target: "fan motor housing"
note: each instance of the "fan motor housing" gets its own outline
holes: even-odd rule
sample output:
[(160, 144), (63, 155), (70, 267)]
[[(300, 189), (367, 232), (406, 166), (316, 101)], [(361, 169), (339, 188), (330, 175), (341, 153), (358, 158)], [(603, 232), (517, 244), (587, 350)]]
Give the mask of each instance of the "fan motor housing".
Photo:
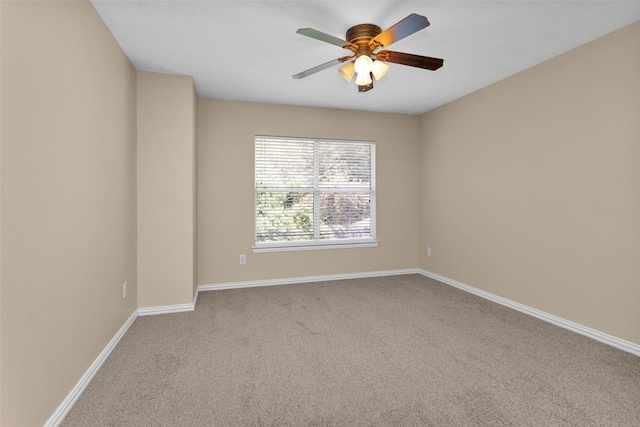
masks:
[(381, 28), (379, 26), (372, 24), (359, 24), (348, 29), (346, 33), (346, 40), (358, 47), (356, 51), (356, 57), (363, 55), (371, 55), (370, 41), (382, 32)]

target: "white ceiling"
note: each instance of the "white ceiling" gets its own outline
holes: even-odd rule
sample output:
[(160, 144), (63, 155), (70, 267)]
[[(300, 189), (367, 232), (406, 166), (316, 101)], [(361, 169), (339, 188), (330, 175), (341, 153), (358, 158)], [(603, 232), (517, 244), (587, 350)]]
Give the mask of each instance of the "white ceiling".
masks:
[[(640, 19), (640, 1), (328, 1), (193, 1), (91, 0), (94, 6), (137, 70), (193, 76), (198, 95), (205, 98), (395, 113), (420, 114), (458, 98)], [(370, 92), (358, 93), (356, 84), (344, 82), (335, 66), (300, 80), (291, 79), (293, 74), (348, 54), (347, 50), (296, 34), (298, 28), (310, 27), (343, 39), (348, 28), (361, 23), (375, 23), (384, 30), (412, 13), (426, 15), (432, 25), (392, 45), (387, 49), (444, 59), (444, 66), (435, 72), (393, 64), (385, 77)]]

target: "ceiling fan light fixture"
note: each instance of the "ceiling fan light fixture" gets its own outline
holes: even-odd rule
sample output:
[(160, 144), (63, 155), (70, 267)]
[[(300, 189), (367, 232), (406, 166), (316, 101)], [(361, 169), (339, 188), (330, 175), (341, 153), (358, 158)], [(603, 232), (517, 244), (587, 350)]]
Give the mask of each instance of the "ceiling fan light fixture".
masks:
[(375, 62), (374, 60), (372, 67), (372, 71), (371, 71), (377, 82), (378, 81), (386, 74), (389, 69), (389, 65), (388, 65), (381, 61), (377, 60)]
[(351, 81), (355, 73), (354, 61), (351, 61), (339, 69), (339, 71), (341, 75), (347, 82)]

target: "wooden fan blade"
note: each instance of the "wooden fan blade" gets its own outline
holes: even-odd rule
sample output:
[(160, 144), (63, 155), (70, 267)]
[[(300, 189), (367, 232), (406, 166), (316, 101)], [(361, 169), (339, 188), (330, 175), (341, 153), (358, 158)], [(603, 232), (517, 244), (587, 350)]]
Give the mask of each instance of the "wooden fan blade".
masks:
[(334, 66), (349, 60), (353, 58), (353, 56), (345, 56), (325, 63), (304, 71), (296, 74), (291, 77), (295, 79), (300, 79), (323, 70)]
[(297, 29), (297, 33), (312, 38), (340, 47), (354, 51), (357, 49), (357, 46), (349, 42), (319, 31), (311, 28), (302, 28), (298, 30)]
[(380, 46), (385, 47), (422, 29), (430, 25), (430, 24), (426, 17), (418, 14), (411, 14), (405, 18), (379, 34), (370, 41), (370, 46), (372, 50)]
[(383, 50), (376, 54), (376, 59), (384, 62), (388, 62), (400, 64), (415, 67), (431, 70), (435, 70), (443, 66), (443, 59), (434, 58), (392, 51)]

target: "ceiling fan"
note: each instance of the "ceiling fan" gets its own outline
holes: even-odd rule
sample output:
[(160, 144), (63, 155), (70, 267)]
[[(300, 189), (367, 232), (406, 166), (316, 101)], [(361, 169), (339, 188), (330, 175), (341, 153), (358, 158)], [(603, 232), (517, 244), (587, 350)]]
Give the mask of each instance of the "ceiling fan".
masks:
[(373, 88), (373, 80), (380, 80), (386, 73), (389, 67), (385, 62), (395, 63), (415, 67), (431, 70), (435, 70), (443, 66), (443, 59), (429, 57), (386, 50), (378, 50), (406, 37), (430, 25), (426, 17), (418, 14), (411, 14), (384, 31), (375, 24), (361, 24), (351, 27), (346, 33), (346, 41), (311, 28), (301, 28), (296, 33), (344, 48), (351, 51), (354, 55), (348, 55), (325, 63), (291, 76), (295, 79), (303, 78), (325, 69), (347, 62), (339, 71), (345, 80), (350, 82), (355, 74), (359, 92), (365, 92)]

